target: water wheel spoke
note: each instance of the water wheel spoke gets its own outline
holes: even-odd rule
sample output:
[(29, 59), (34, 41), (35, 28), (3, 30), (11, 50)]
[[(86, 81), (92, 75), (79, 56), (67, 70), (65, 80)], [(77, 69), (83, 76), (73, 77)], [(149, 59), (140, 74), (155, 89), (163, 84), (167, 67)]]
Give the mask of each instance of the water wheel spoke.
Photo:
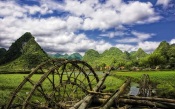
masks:
[(39, 91), (44, 97), (46, 100), (46, 101), (50, 101), (51, 100), (49, 96), (48, 97), (46, 93), (45, 93), (43, 88), (42, 85), (39, 85), (40, 90)]
[(63, 75), (64, 71), (66, 67), (66, 63), (64, 63), (62, 69), (60, 70), (62, 70), (60, 79), (60, 83), (62, 83)]
[(56, 73), (59, 77), (60, 80), (61, 76), (61, 75), (59, 71), (57, 70), (59, 69), (54, 69), (56, 70)]
[[(92, 68), (92, 67), (85, 62), (81, 61), (70, 60), (60, 59), (56, 59), (52, 60), (49, 60), (37, 66), (24, 80), (16, 90), (13, 95), (7, 106), (8, 107), (13, 103), (16, 98), (18, 94), (20, 95), (19, 98), (22, 104), (22, 108), (28, 108), (27, 106), (31, 107), (32, 108), (46, 108), (44, 109), (51, 108), (62, 108), (66, 106), (71, 105), (83, 98), (88, 92), (92, 90), (92, 84), (97, 83), (99, 80), (97, 75)], [(20, 99), (21, 95), (18, 93), (26, 83), (32, 84), (30, 85), (34, 88), (31, 88), (31, 90), (27, 95), (27, 97)], [(42, 75), (38, 81), (32, 81), (31, 77), (32, 77), (34, 73), (38, 73), (38, 72), (42, 74)], [(25, 93), (22, 90), (21, 93)], [(40, 101), (38, 102), (34, 101), (36, 100)]]
[(72, 71), (70, 72), (70, 76), (71, 78), (73, 73), (74, 74), (73, 77), (75, 77), (75, 67), (73, 65)]
[[(46, 94), (44, 94), (44, 89), (43, 91), (42, 85), (39, 85), (40, 89), (37, 88), (38, 91), (45, 97), (46, 97)], [(33, 85), (33, 87), (36, 83), (35, 84), (33, 80), (32, 82), (32, 80), (28, 78), (29, 83)]]
[(55, 87), (55, 75), (53, 70), (52, 75), (52, 84), (53, 90), (57, 89)]

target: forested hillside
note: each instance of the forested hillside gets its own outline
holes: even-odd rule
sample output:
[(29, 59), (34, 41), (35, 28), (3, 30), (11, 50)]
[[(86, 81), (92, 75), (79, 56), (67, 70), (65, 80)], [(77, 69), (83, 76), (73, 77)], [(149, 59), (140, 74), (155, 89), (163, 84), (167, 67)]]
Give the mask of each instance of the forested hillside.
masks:
[(1, 70), (7, 70), (5, 69), (14, 70), (28, 70), (32, 68), (37, 66), (40, 63), (48, 59), (48, 55), (47, 54), (39, 45), (34, 39), (34, 37), (30, 34), (32, 33), (27, 32), (18, 39), (10, 46), (8, 51), (4, 54), (4, 56), (0, 58)]
[(67, 54), (62, 54), (56, 53), (58, 54), (48, 56), (47, 54), (40, 46), (35, 40), (31, 33), (27, 32), (18, 39), (13, 43), (12, 44), (7, 51), (3, 48), (0, 48), (0, 69), (3, 70), (9, 69), (12, 70), (29, 70), (44, 61), (51, 58), (62, 58), (72, 60), (83, 60), (87, 62), (95, 68), (100, 69), (108, 68), (113, 67), (114, 69), (118, 69), (122, 68), (127, 69), (148, 69), (146, 68), (155, 69), (174, 69), (175, 67), (175, 45), (171, 45), (165, 41), (162, 41), (159, 46), (155, 49), (155, 51), (150, 54), (148, 54), (141, 49), (143, 48), (140, 48), (136, 51), (129, 52), (125, 51), (124, 52), (119, 49), (120, 48), (112, 47), (100, 54), (98, 51), (91, 49), (87, 50), (84, 55), (83, 57), (78, 53), (74, 53), (69, 55)]
[(78, 53), (74, 53), (69, 55), (67, 54), (63, 54), (57, 53), (54, 55), (50, 55), (51, 58), (61, 58), (71, 60), (82, 60), (82, 56)]
[(104, 52), (100, 54), (96, 51), (91, 49), (86, 52), (83, 58), (84, 61), (86, 61), (94, 67), (98, 68), (101, 67), (113, 67), (116, 69), (123, 67), (126, 69), (132, 69), (137, 67), (138, 68), (143, 69), (148, 68), (157, 69), (155, 68), (162, 69), (174, 69), (175, 67), (175, 45), (168, 45), (170, 44), (165, 41), (162, 41), (155, 51), (153, 53), (149, 54), (148, 54), (145, 52), (140, 48), (136, 51), (130, 52), (130, 53), (126, 51), (123, 52), (119, 49), (115, 47), (111, 47), (109, 50), (105, 50)]
[(6, 49), (2, 48), (0, 48), (0, 58), (2, 58), (5, 54), (6, 53)]

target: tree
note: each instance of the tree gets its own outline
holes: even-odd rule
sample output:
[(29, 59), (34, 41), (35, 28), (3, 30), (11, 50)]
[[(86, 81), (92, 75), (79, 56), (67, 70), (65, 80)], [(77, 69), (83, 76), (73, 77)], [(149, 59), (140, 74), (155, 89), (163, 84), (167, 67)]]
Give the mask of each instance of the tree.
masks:
[(169, 58), (168, 64), (169, 62), (170, 67), (175, 67), (175, 45), (171, 45), (170, 49), (169, 49), (167, 54)]
[(149, 67), (149, 63), (148, 60), (149, 56), (147, 56), (145, 57), (140, 59), (139, 62), (139, 66), (144, 67), (144, 68)]
[(166, 58), (160, 54), (158, 53), (155, 53), (151, 54), (148, 58), (148, 62), (150, 66), (154, 67), (158, 65), (162, 65), (166, 62)]

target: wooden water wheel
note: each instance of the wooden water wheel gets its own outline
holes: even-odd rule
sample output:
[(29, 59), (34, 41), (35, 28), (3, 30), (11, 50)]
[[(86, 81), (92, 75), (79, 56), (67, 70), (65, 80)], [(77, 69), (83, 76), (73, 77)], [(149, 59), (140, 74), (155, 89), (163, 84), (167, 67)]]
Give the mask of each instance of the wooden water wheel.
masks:
[(28, 76), (24, 77), (24, 79), (12, 94), (6, 106), (6, 109), (15, 108), (20, 108), (24, 109), (29, 108), (46, 108), (44, 109), (51, 108), (61, 108), (68, 107), (73, 105), (80, 100), (89, 93), (88, 92), (88, 91), (92, 91), (94, 86), (96, 85), (99, 80), (99, 78), (90, 65), (83, 61), (72, 60), (56, 59), (54, 60), (50, 60), (39, 65), (34, 69), (31, 72)]

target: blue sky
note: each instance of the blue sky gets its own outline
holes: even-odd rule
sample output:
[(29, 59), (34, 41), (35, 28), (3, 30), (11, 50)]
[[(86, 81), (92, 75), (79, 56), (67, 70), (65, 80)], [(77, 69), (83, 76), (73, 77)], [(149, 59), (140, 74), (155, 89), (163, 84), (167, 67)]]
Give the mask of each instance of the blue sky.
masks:
[(166, 41), (171, 44), (175, 43), (175, 0), (13, 0), (0, 0), (0, 46), (7, 49), (14, 41), (26, 32), (31, 32), (35, 39), (47, 53), (69, 53), (78, 52), (82, 54), (89, 49), (95, 49), (101, 53), (105, 50), (111, 47), (117, 47), (123, 51), (135, 51), (139, 48), (142, 48), (146, 52), (150, 53), (158, 46), (161, 41)]

